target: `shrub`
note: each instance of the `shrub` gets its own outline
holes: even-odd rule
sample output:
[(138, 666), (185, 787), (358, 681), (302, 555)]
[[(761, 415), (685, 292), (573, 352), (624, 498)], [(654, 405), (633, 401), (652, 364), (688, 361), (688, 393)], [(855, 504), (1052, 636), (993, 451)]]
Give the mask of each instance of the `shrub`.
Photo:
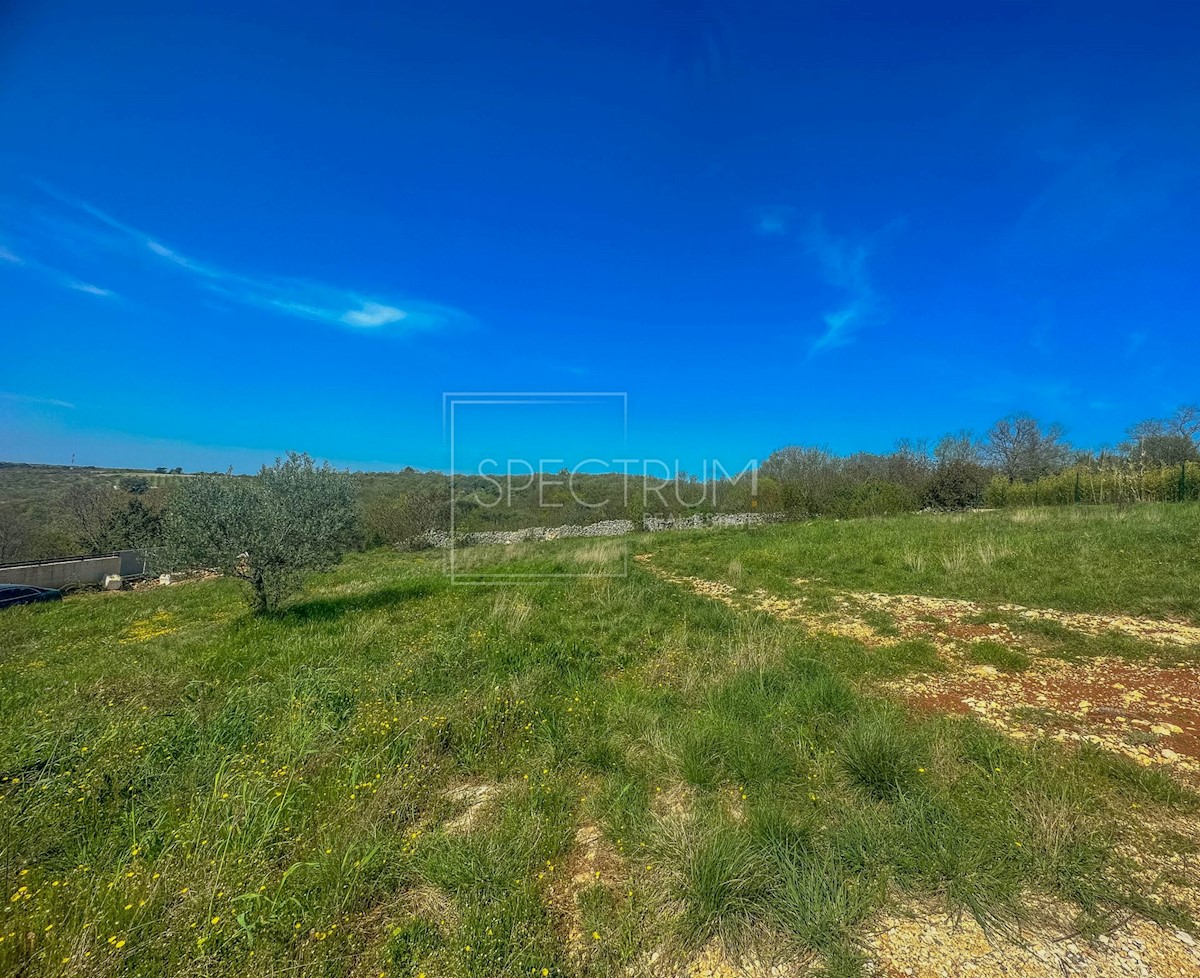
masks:
[(925, 491), (924, 504), (929, 507), (948, 510), (969, 509), (981, 504), (989, 479), (989, 473), (982, 465), (968, 461), (951, 461), (941, 465), (935, 470)]
[(152, 551), (161, 545), (163, 517), (160, 506), (148, 505), (141, 496), (132, 495), (124, 508), (116, 510), (106, 522), (101, 549), (108, 550), (138, 549), (145, 551)]
[(907, 487), (893, 482), (869, 480), (856, 486), (851, 490), (838, 498), (830, 508), (830, 514), (842, 518), (870, 516), (884, 516), (915, 511), (918, 507), (918, 495)]
[(995, 476), (985, 491), (984, 498), (987, 505), (996, 507), (1017, 506), (1088, 504), (1128, 504), (1138, 502), (1168, 502), (1200, 499), (1200, 463), (1192, 462), (1169, 466), (1150, 466), (1128, 459), (1119, 459), (1114, 462), (1076, 466), (1061, 473), (1031, 482), (1011, 482), (1002, 476)]
[(365, 501), (363, 507), (364, 534), (368, 545), (394, 545), (406, 547), (417, 546), (420, 535), (430, 530), (444, 530), (449, 528), (450, 495), (448, 486), (422, 486), (394, 495), (376, 495)]
[(120, 489), (128, 493), (136, 495), (141, 495), (147, 492), (151, 489), (151, 484), (149, 479), (144, 476), (125, 476), (120, 479), (118, 484)]

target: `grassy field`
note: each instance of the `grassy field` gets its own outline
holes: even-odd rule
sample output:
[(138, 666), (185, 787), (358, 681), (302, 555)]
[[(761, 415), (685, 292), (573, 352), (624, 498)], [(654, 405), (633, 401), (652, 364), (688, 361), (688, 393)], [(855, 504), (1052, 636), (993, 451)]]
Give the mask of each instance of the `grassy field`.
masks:
[(925, 514), (847, 521), (816, 521), (801, 528), (786, 524), (749, 534), (655, 540), (652, 547), (679, 571), (727, 577), (730, 562), (739, 562), (747, 580), (783, 593), (794, 590), (796, 577), (831, 587), (913, 593), (1075, 610), (1180, 617), (1200, 624), (1200, 504), (1172, 505), (1145, 505), (1118, 509), (1106, 507), (1045, 508), (971, 512), (933, 517)]
[[(467, 554), (467, 570), (594, 575), (629, 567), (628, 577), (578, 576), (493, 587), (450, 586), (437, 555), (357, 553), (273, 617), (250, 619), (234, 584), (216, 579), (134, 592), (96, 594), (0, 613), (0, 973), (28, 975), (674, 975), (711, 942), (767, 960), (799, 960), (838, 976), (861, 973), (863, 936), (879, 911), (931, 901), (1005, 932), (1052, 918), (1092, 935), (1127, 914), (1192, 931), (1182, 880), (1147, 870), (1138, 857), (1166, 844), (1154, 825), (1195, 818), (1196, 796), (1169, 775), (1096, 748), (1013, 740), (971, 718), (910, 710), (878, 686), (881, 680), (943, 668), (926, 643), (898, 642), (879, 655), (853, 639), (693, 593), (653, 569), (790, 595), (804, 577), (826, 596), (845, 588), (1200, 620), (1197, 507), (1157, 506), (1118, 512), (1036, 512), (860, 521), (632, 538), (629, 552), (655, 556), (626, 562), (623, 541), (566, 541)], [(1070, 646), (1078, 657), (1113, 649), (1094, 636)]]

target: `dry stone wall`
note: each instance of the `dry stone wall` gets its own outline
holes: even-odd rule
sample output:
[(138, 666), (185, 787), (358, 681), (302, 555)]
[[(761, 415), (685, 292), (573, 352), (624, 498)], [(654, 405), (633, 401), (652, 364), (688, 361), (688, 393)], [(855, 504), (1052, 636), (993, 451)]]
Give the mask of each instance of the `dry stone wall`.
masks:
[[(624, 535), (634, 531), (635, 525), (632, 520), (620, 519), (581, 525), (566, 525), (555, 527), (540, 527), (503, 531), (476, 531), (456, 534), (453, 541), (456, 546), (503, 545), (531, 541), (560, 539), (576, 537), (606, 537)], [(723, 514), (698, 514), (682, 517), (645, 517), (639, 529), (646, 532), (659, 532), (690, 529), (711, 529), (754, 526), (782, 521), (782, 514), (743, 513)], [(415, 537), (409, 544), (415, 549), (442, 548), (450, 546), (452, 534), (443, 530), (429, 530)]]

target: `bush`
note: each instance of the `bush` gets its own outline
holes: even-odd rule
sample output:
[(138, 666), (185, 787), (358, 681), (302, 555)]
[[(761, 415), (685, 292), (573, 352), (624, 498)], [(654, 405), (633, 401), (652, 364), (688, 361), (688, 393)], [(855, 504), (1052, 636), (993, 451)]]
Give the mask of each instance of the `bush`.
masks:
[(839, 492), (826, 509), (827, 514), (839, 518), (850, 518), (870, 516), (884, 516), (915, 511), (918, 507), (918, 495), (905, 486), (896, 483), (871, 479), (855, 486), (847, 486)]
[(982, 465), (968, 461), (951, 461), (941, 465), (935, 470), (925, 491), (924, 506), (947, 510), (956, 510), (972, 508), (981, 505), (989, 480), (989, 473)]
[(199, 475), (182, 481), (167, 521), (168, 551), (173, 559), (186, 565), (210, 567), (249, 584), (251, 606), (257, 614), (277, 608), (282, 599), (299, 588), (306, 574), (334, 566), (353, 542), (357, 530), (355, 484), (350, 476), (325, 464), (317, 468), (310, 456), (293, 453), (250, 478), (227, 475)]
[(149, 479), (144, 476), (124, 476), (119, 481), (119, 486), (121, 490), (134, 495), (141, 495), (148, 492), (152, 487)]
[(416, 538), (430, 529), (445, 530), (450, 526), (450, 495), (448, 486), (420, 486), (411, 490), (393, 495), (377, 495), (365, 501), (363, 507), (363, 518), (365, 541), (368, 546), (388, 545), (413, 546)]
[(101, 549), (107, 551), (134, 549), (145, 551), (153, 551), (161, 545), (163, 529), (163, 516), (160, 506), (148, 505), (141, 496), (133, 495), (124, 507), (115, 511), (105, 524)]

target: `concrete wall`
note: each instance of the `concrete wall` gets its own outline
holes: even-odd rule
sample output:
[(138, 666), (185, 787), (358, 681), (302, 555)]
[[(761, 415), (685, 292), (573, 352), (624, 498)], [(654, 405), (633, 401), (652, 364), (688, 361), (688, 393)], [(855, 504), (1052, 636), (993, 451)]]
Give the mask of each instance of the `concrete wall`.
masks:
[(119, 552), (120, 562), (119, 574), (123, 577), (139, 577), (147, 573), (147, 562), (145, 553), (139, 550), (124, 550)]
[(44, 587), (59, 588), (71, 584), (101, 584), (106, 576), (121, 574), (123, 557), (120, 553), (95, 557), (79, 557), (20, 564), (0, 565), (0, 583), (11, 584), (23, 584)]

